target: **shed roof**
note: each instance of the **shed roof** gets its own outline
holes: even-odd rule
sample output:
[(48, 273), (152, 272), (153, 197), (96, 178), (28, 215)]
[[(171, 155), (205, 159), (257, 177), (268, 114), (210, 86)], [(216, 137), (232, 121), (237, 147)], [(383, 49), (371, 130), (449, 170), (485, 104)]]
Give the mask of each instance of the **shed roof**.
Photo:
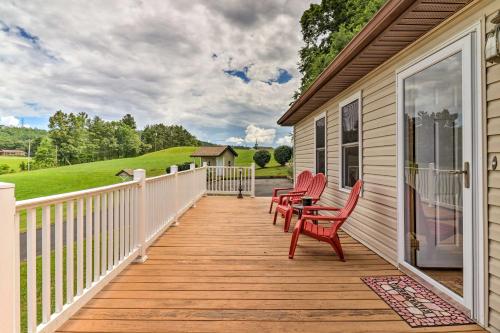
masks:
[(234, 156), (238, 156), (237, 152), (230, 146), (229, 145), (227, 146), (219, 146), (205, 147), (201, 147), (196, 151), (189, 156), (194, 157), (216, 157), (220, 156), (227, 150), (229, 150)]
[(388, 0), (385, 4), (366, 25), (337, 56), (312, 84), (289, 108), (278, 121), (279, 125), (290, 126), (295, 124), (377, 67), (464, 7), (474, 0)]

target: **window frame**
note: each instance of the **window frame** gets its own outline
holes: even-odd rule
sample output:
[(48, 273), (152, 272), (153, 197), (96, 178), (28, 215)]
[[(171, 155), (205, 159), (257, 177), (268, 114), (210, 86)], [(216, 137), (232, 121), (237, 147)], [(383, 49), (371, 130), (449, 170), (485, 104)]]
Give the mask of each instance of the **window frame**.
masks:
[(314, 172), (316, 175), (317, 171), (317, 149), (316, 144), (317, 144), (316, 140), (317, 136), (316, 134), (317, 128), (316, 124), (319, 119), (320, 121), (323, 117), (325, 122), (324, 131), (324, 153), (325, 157), (324, 168), (324, 175), (326, 176), (328, 171), (327, 152), (327, 142), (328, 144), (327, 137), (327, 116), (325, 111), (314, 117), (313, 127), (314, 149)]
[(363, 155), (362, 153), (363, 147), (362, 124), (362, 92), (361, 90), (343, 100), (339, 104), (338, 112), (339, 122), (338, 121), (339, 129), (339, 140), (338, 144), (339, 162), (339, 181), (338, 186), (339, 190), (343, 192), (350, 193), (351, 188), (347, 187), (343, 187), (343, 146), (355, 146), (355, 144), (351, 143), (344, 145), (342, 143), (342, 108), (347, 105), (358, 100), (358, 140), (357, 144), (358, 148), (358, 157), (359, 179), (363, 180), (363, 164), (362, 159)]

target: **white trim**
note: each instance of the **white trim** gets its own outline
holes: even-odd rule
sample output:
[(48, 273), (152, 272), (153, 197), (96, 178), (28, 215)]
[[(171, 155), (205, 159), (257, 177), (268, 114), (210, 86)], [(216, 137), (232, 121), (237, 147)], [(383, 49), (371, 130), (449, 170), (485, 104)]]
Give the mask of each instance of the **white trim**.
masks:
[[(483, 173), (482, 169), (483, 157), (483, 145), (481, 77), (481, 28), (479, 21), (472, 26), (458, 34), (449, 40), (402, 67), (396, 72), (397, 126), (397, 189), (398, 201), (397, 205), (398, 215), (398, 264), (413, 272), (436, 287), (436, 288), (471, 310), (471, 314), (481, 325), (485, 323), (484, 247), (483, 184)], [(459, 51), (463, 51), (463, 60), (464, 76), (470, 75), (472, 89), (464, 91), (464, 105), (470, 104), (473, 110), (469, 115), (469, 119), (465, 118), (468, 114), (464, 114), (464, 122), (472, 123), (471, 129), (473, 133), (464, 133), (464, 138), (470, 137), (474, 140), (464, 140), (464, 145), (471, 145), (464, 150), (470, 151), (470, 156), (464, 155), (464, 161), (471, 161), (471, 179), (472, 189), (464, 190), (464, 204), (470, 206), (472, 220), (468, 223), (464, 223), (464, 235), (474, 235), (464, 239), (464, 298), (452, 292), (446, 287), (405, 262), (404, 255), (404, 179), (402, 167), (404, 163), (403, 149), (404, 145), (403, 124), (403, 88), (402, 81), (413, 74), (434, 64)]]
[(339, 135), (338, 152), (339, 156), (338, 173), (339, 178), (338, 187), (339, 190), (346, 193), (350, 193), (350, 189), (342, 186), (343, 182), (343, 172), (342, 143), (342, 108), (347, 105), (357, 100), (358, 100), (358, 143), (359, 179), (363, 180), (363, 156), (362, 152), (363, 148), (362, 113), (363, 106), (362, 105), (362, 91), (360, 90), (347, 98), (343, 100), (339, 103), (338, 111), (339, 119), (339, 131), (338, 129)]
[(325, 171), (325, 176), (327, 175), (328, 171), (327, 150), (328, 152), (327, 127), (327, 119), (326, 112), (322, 112), (314, 118), (313, 126), (314, 152), (314, 163), (313, 161), (314, 168), (314, 172), (316, 175), (317, 171), (317, 164), (316, 166), (317, 161), (316, 136), (316, 122), (321, 119), (323, 118), (325, 119), (324, 130), (325, 131), (324, 135), (324, 139), (325, 165), (324, 167)]

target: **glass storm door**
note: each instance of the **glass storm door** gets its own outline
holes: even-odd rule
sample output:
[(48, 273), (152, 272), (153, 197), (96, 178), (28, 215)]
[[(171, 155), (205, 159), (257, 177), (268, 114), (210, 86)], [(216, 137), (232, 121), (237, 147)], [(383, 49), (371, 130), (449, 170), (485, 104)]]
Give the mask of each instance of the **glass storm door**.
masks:
[(464, 297), (464, 289), (469, 281), (468, 274), (471, 269), (470, 246), (472, 242), (471, 233), (472, 210), (471, 189), (472, 120), (471, 115), (471, 58), (470, 37), (465, 37), (408, 69), (399, 75), (400, 111), (402, 120), (399, 128), (402, 134), (402, 168), (400, 174), (403, 178), (400, 193), (403, 197), (404, 225), (404, 262), (428, 277), (444, 286), (460, 297)]

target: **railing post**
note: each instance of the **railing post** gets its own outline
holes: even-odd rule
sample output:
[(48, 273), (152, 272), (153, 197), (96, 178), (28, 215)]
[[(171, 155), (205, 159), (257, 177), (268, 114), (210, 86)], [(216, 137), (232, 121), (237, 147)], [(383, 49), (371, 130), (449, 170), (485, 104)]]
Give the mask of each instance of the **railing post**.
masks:
[(139, 182), (139, 187), (137, 201), (136, 205), (137, 213), (137, 232), (139, 251), (139, 256), (136, 260), (136, 262), (144, 263), (147, 259), (146, 250), (147, 250), (146, 239), (146, 227), (147, 223), (146, 218), (146, 210), (145, 206), (146, 200), (146, 173), (144, 169), (138, 169), (134, 170), (133, 177), (134, 175), (134, 180)]
[(431, 207), (435, 203), (436, 199), (435, 183), (436, 179), (435, 175), (436, 173), (435, 168), (435, 164), (433, 163), (429, 163), (428, 188), (428, 206)]
[(251, 166), (251, 196), (252, 198), (255, 197), (255, 163), (252, 163)]
[(205, 189), (203, 195), (203, 196), (207, 196), (207, 194), (209, 186), (208, 183), (209, 185), (208, 164), (207, 162), (203, 162), (202, 164), (203, 168), (206, 168), (205, 173), (206, 176), (205, 181)]
[(174, 194), (175, 198), (174, 203), (175, 201), (175, 211), (174, 220), (176, 222), (172, 225), (177, 226), (179, 225), (178, 219), (179, 211), (179, 201), (178, 196), (179, 192), (178, 179), (178, 166), (173, 164), (170, 168), (170, 174), (174, 174), (175, 188)]
[(19, 260), (19, 221), (15, 218), (16, 208), (16, 203), (14, 191), (16, 187), (12, 184), (6, 183), (0, 183), (0, 219), (1, 223), (0, 242), (0, 261), (1, 265), (0, 274), (0, 293), (1, 297), (0, 304), (0, 332), (11, 332), (18, 333), (20, 329), (20, 296), (19, 287), (20, 283)]
[(192, 191), (193, 191), (195, 195), (193, 197), (193, 202), (191, 206), (192, 208), (196, 207), (197, 186), (196, 185), (196, 173), (195, 171), (196, 167), (195, 163), (191, 163), (190, 165), (190, 169), (192, 172)]

